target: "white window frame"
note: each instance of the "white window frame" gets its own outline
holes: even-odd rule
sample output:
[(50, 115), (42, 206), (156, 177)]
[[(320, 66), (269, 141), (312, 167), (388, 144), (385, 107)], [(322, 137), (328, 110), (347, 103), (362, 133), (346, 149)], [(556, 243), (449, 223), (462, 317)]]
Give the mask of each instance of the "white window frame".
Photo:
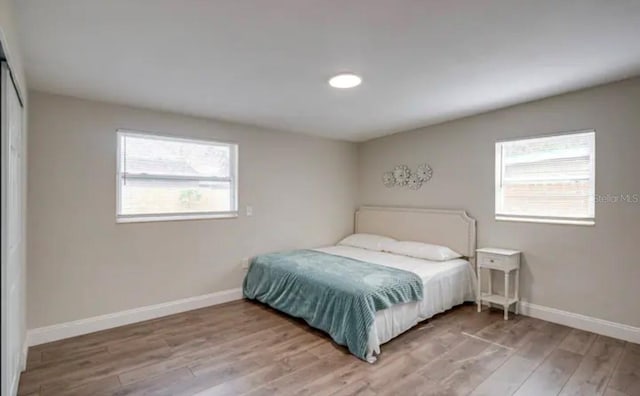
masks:
[[(596, 141), (594, 128), (587, 130), (581, 130), (518, 138), (498, 140), (495, 144), (495, 205), (494, 207), (495, 219), (499, 221), (508, 221), (542, 223), (591, 226), (595, 225), (595, 183)], [(589, 199), (590, 211), (593, 217), (563, 217), (541, 216), (525, 215), (503, 214), (498, 213), (498, 209), (502, 207), (500, 200), (504, 197), (501, 192), (502, 186), (502, 175), (504, 172), (504, 165), (502, 162), (502, 147), (501, 143), (531, 140), (535, 139), (569, 135), (578, 135), (581, 134), (593, 134), (593, 147), (590, 174), (590, 180), (594, 181), (590, 185)]]
[[(238, 218), (238, 144), (236, 143), (161, 135), (157, 133), (137, 131), (125, 129), (117, 129), (117, 154), (116, 161), (117, 165), (116, 178), (116, 223), (122, 223), (190, 220)], [(164, 175), (132, 174), (124, 174), (121, 168), (122, 157), (121, 144), (122, 138), (127, 136), (170, 141), (204, 144), (230, 147), (230, 177), (207, 177)], [(124, 178), (175, 180), (226, 182), (231, 182), (231, 195), (232, 211), (212, 211), (202, 212), (178, 213), (122, 214), (121, 191)]]

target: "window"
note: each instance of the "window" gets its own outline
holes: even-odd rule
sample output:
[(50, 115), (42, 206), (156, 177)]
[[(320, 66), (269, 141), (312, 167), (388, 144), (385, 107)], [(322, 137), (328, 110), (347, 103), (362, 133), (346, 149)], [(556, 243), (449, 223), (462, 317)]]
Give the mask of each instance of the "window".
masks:
[(126, 222), (195, 219), (230, 217), (237, 217), (237, 144), (157, 136), (156, 135), (119, 130), (117, 136), (118, 141), (117, 222)]
[(507, 220), (594, 225), (595, 209), (594, 201), (595, 187), (595, 131), (580, 132), (500, 142), (496, 142), (496, 166), (495, 211), (497, 220)]

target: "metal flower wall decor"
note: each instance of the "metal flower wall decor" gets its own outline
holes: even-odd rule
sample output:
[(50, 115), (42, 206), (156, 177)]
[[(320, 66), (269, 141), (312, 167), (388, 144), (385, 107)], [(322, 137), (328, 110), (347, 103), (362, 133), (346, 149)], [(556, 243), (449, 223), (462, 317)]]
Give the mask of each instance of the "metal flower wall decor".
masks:
[(433, 172), (432, 168), (426, 163), (418, 166), (414, 172), (406, 165), (398, 165), (391, 171), (385, 172), (382, 177), (383, 184), (389, 188), (397, 186), (406, 187), (413, 190), (417, 190), (421, 188), (423, 184), (431, 179)]

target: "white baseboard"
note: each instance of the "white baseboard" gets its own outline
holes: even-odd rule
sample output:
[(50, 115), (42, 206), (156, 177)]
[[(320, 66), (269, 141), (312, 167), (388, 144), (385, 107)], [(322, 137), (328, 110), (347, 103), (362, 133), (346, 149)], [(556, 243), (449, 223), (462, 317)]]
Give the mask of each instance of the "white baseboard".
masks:
[(603, 335), (635, 343), (640, 343), (640, 328), (615, 322), (609, 321), (588, 316), (530, 303), (522, 301), (519, 305), (520, 313), (524, 315), (536, 318)]
[(21, 354), (20, 361), (20, 370), (23, 371), (26, 369), (27, 358), (28, 350), (28, 337), (25, 333)]
[[(196, 309), (241, 299), (243, 291), (239, 288), (148, 306), (118, 312), (34, 329), (28, 330), (22, 359), (23, 367), (26, 362), (26, 356), (27, 346), (32, 346), (94, 332)], [(640, 344), (640, 328), (570, 312), (522, 301), (519, 305), (520, 314), (615, 338)]]
[(241, 299), (243, 294), (241, 288), (237, 288), (219, 292), (177, 300), (159, 304), (132, 309), (73, 321), (49, 326), (31, 329), (27, 333), (27, 340), (28, 346), (32, 346), (112, 328), (138, 322), (196, 309)]

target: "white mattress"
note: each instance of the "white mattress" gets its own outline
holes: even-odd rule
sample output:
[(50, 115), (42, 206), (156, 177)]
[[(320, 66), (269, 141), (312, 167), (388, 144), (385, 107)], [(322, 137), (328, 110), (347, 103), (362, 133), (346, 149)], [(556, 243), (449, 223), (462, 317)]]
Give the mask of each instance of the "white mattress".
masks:
[(438, 262), (346, 246), (332, 246), (314, 249), (318, 251), (409, 271), (415, 273), (422, 279), (424, 287), (424, 297), (422, 301), (399, 304), (377, 312), (374, 326), (369, 336), (367, 355), (367, 360), (372, 363), (376, 360), (375, 356), (380, 353), (380, 345), (406, 331), (420, 322), (466, 301), (475, 301), (476, 287), (475, 274), (471, 265), (468, 261), (460, 259)]

